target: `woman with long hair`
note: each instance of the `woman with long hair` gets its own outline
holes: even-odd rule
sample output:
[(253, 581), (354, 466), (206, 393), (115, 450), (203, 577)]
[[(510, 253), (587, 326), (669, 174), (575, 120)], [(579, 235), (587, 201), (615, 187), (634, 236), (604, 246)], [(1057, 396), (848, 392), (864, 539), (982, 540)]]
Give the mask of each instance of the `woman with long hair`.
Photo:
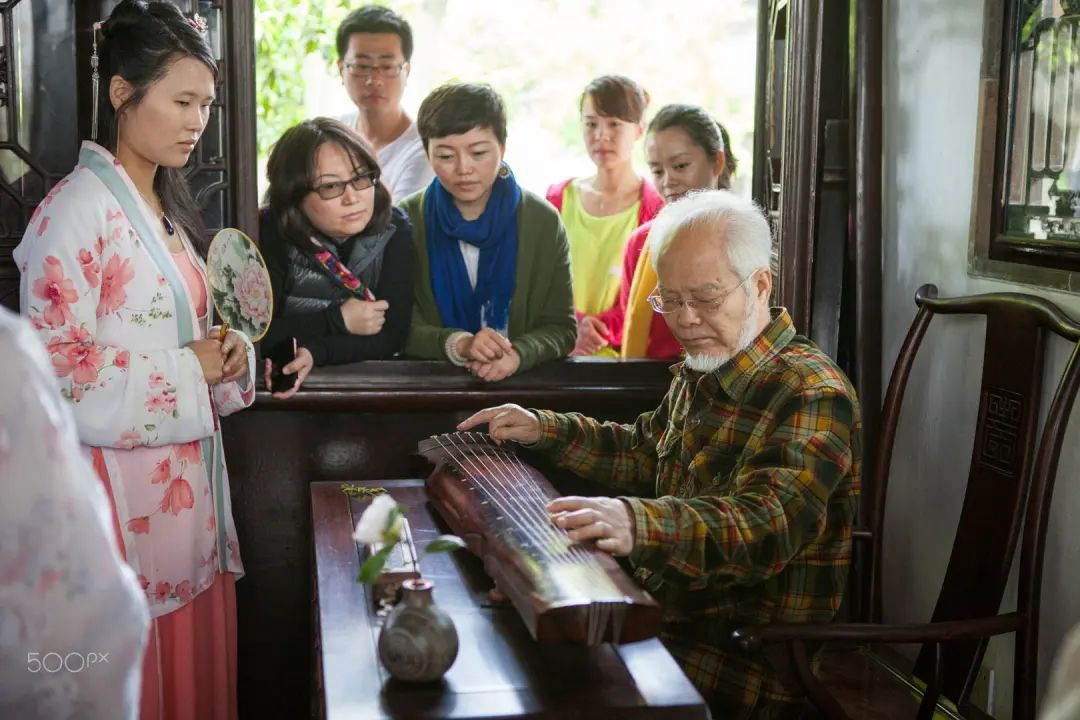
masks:
[[(649, 124), (646, 136), (646, 154), (653, 182), (666, 203), (671, 203), (694, 191), (715, 189), (728, 190), (737, 167), (727, 130), (702, 107), (685, 104), (672, 104), (663, 107)], [(651, 221), (636, 229), (626, 243), (622, 264), (622, 276), (617, 303), (596, 318), (608, 329), (608, 337), (623, 358), (675, 359), (681, 354), (682, 348), (662, 318), (655, 314), (648, 300), (658, 282), (646, 248)]]
[(207, 236), (182, 171), (205, 127), (216, 90), (217, 68), (201, 18), (185, 18), (171, 2), (122, 0), (94, 33), (95, 134), (99, 142), (84, 142), (77, 167), (39, 205), (14, 256), (21, 270), (20, 305), (45, 343), (63, 395), (71, 402), (80, 438), (109, 497), (117, 540), (146, 595), (152, 620), (143, 662), (141, 717), (200, 720), (236, 718), (236, 579), (243, 573), (233, 520), (218, 417), (248, 406), (254, 398), (253, 349), (245, 335), (212, 327), (203, 254)]

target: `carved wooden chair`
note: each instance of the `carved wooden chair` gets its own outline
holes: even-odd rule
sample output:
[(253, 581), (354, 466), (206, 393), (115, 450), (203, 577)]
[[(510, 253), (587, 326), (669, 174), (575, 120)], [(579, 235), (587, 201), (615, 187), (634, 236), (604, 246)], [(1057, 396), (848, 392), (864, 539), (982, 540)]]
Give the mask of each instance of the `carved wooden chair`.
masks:
[[(935, 286), (923, 285), (916, 293), (917, 313), (896, 362), (883, 407), (879, 449), (868, 484), (874, 485), (868, 515), (858, 536), (870, 544), (870, 623), (796, 624), (742, 628), (734, 636), (743, 649), (764, 652), (787, 682), (797, 685), (826, 719), (930, 718), (947, 707), (952, 717), (986, 718), (969, 700), (990, 636), (1016, 632), (1013, 701), (1013, 720), (1033, 720), (1035, 713), (1041, 570), (1051, 501), (1061, 445), (1080, 381), (1080, 325), (1045, 299), (1018, 293), (998, 293), (938, 300)], [(934, 314), (985, 315), (986, 321), (985, 351), (974, 447), (960, 520), (943, 584), (930, 622), (901, 625), (881, 624), (882, 527), (890, 462), (903, 398), (914, 358)], [(1074, 345), (1053, 397), (1041, 435), (1037, 434), (1046, 341), (1053, 332)], [(1001, 613), (1000, 606), (1018, 541), (1021, 547), (1017, 610)], [(915, 667), (902, 668), (902, 659), (885, 644), (922, 644)], [(817, 673), (810, 667), (811, 648), (824, 648)]]

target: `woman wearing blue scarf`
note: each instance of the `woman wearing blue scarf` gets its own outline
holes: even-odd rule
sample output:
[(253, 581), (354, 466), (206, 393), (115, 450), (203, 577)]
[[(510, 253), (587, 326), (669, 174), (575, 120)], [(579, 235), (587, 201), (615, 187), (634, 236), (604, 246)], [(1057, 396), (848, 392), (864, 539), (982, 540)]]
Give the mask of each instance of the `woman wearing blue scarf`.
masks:
[(401, 205), (412, 221), (417, 255), (413, 320), (404, 354), (422, 358), (448, 359), (487, 381), (497, 381), (549, 359), (566, 356), (573, 347), (576, 335), (567, 238), (557, 211), (541, 197), (519, 187), (509, 167), (502, 161), (505, 149), (506, 123), (502, 100), (489, 86), (474, 84), (450, 84), (436, 89), (422, 102), (417, 119), (418, 130), (436, 177), (427, 189), (406, 199)]

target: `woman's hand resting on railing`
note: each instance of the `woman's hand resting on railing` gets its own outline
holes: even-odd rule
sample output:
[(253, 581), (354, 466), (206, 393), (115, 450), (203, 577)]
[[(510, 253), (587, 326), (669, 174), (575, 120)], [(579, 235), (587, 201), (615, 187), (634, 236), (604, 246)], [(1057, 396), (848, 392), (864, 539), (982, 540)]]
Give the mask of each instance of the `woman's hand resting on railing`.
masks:
[(577, 338), (574, 349), (569, 355), (574, 356), (587, 356), (592, 355), (609, 344), (607, 338), (609, 331), (606, 325), (595, 316), (583, 315), (577, 319)]
[(482, 363), (489, 363), (503, 358), (513, 350), (510, 340), (500, 333), (490, 328), (483, 328), (474, 335), (465, 335), (457, 343), (456, 352), (463, 358)]
[(514, 374), (520, 368), (520, 355), (512, 348), (499, 359), (489, 362), (474, 361), (467, 363), (466, 368), (477, 377), (488, 382), (495, 382), (506, 378)]

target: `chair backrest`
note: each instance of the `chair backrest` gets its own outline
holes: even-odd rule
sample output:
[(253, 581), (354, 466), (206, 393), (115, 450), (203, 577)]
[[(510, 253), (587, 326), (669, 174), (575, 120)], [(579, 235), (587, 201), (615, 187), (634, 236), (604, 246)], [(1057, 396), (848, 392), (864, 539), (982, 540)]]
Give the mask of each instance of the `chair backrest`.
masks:
[[(1039, 586), (1047, 522), (1060, 449), (1080, 378), (1080, 325), (1051, 303), (1039, 297), (1017, 293), (998, 293), (938, 300), (935, 286), (925, 284), (916, 292), (915, 301), (919, 308), (894, 367), (883, 408), (879, 446), (873, 469), (873, 503), (868, 524), (873, 534), (869, 597), (872, 621), (881, 621), (881, 570), (883, 517), (890, 463), (903, 397), (913, 363), (933, 314), (983, 315), (986, 319), (985, 347), (975, 438), (961, 515), (948, 566), (933, 616), (933, 622), (997, 616), (1022, 526), (1024, 530), (1017, 611), (1023, 620), (1017, 635), (1014, 698), (1014, 718), (1033, 717), (1039, 606)], [(970, 695), (986, 646), (986, 641), (954, 641), (942, 647), (944, 694), (955, 701), (965, 702)], [(1075, 344), (1052, 401), (1041, 437), (1037, 437), (1046, 341), (1052, 332)], [(916, 664), (916, 675), (929, 678), (933, 648), (925, 645)]]

